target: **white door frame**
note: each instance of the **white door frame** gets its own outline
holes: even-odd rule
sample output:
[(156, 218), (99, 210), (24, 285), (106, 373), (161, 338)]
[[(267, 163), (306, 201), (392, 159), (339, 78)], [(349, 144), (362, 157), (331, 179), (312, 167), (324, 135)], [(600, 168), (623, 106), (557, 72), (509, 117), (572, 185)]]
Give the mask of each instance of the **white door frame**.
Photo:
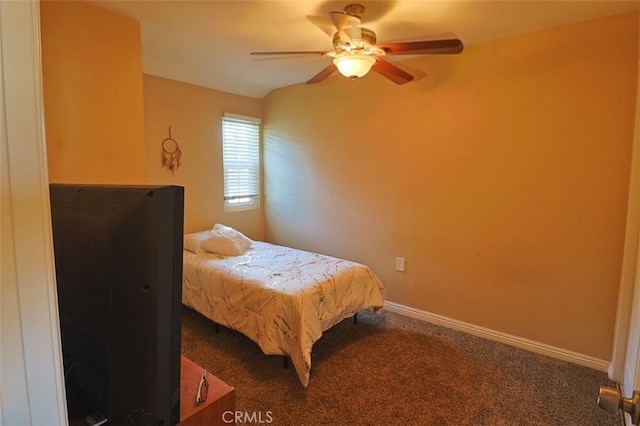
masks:
[(44, 122), (44, 105), (42, 88), (39, 1), (0, 1), (0, 241), (0, 425), (67, 425), (67, 419), (53, 251)]
[[(609, 370), (609, 376), (612, 380), (621, 383), (625, 396), (630, 397), (640, 380), (638, 376), (640, 372), (640, 302), (640, 252), (639, 248), (640, 240), (640, 57), (638, 67), (639, 80), (637, 86), (636, 101), (635, 128), (629, 189), (629, 196), (624, 250), (618, 301), (618, 305), (612, 359)], [(640, 33), (638, 36), (640, 45)]]

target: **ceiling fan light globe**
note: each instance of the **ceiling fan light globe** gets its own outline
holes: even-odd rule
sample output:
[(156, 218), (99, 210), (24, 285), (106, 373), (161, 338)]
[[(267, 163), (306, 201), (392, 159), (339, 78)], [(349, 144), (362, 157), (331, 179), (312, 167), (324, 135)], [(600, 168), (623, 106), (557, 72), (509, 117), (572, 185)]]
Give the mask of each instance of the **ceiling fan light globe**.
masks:
[(369, 55), (361, 54), (345, 54), (338, 56), (333, 59), (334, 64), (342, 75), (348, 78), (360, 78), (367, 74), (376, 61), (375, 58)]

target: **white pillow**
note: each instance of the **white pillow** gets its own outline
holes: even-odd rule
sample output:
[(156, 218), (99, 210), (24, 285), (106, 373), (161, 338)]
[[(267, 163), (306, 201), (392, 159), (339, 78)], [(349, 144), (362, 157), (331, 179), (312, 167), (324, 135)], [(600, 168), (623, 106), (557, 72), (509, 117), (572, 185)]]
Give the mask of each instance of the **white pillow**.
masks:
[(211, 234), (211, 230), (207, 230), (198, 232), (184, 235), (184, 242), (183, 247), (184, 249), (195, 253), (199, 253), (203, 251), (202, 242), (208, 238)]
[(252, 241), (242, 233), (230, 227), (220, 224), (216, 224), (209, 233), (206, 239), (202, 243), (202, 247), (207, 251), (226, 256), (237, 256), (243, 253), (251, 247)]

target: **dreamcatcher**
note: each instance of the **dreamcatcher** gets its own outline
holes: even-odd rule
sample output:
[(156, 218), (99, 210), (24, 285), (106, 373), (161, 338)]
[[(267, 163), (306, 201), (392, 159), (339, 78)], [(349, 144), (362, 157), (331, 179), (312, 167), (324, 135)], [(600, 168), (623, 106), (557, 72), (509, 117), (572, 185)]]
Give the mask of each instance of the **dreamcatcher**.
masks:
[(181, 165), (181, 160), (182, 154), (177, 142), (171, 136), (171, 127), (169, 127), (169, 137), (163, 140), (162, 145), (162, 166), (168, 168), (173, 174), (177, 168)]

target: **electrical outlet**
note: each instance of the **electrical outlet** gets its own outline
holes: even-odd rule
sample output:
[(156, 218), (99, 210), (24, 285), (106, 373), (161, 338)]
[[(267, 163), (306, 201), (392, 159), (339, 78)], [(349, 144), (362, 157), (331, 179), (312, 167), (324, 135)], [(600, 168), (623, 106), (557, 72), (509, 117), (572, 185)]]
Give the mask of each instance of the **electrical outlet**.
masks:
[(405, 268), (405, 259), (401, 257), (396, 257), (395, 264), (395, 270), (403, 272)]

